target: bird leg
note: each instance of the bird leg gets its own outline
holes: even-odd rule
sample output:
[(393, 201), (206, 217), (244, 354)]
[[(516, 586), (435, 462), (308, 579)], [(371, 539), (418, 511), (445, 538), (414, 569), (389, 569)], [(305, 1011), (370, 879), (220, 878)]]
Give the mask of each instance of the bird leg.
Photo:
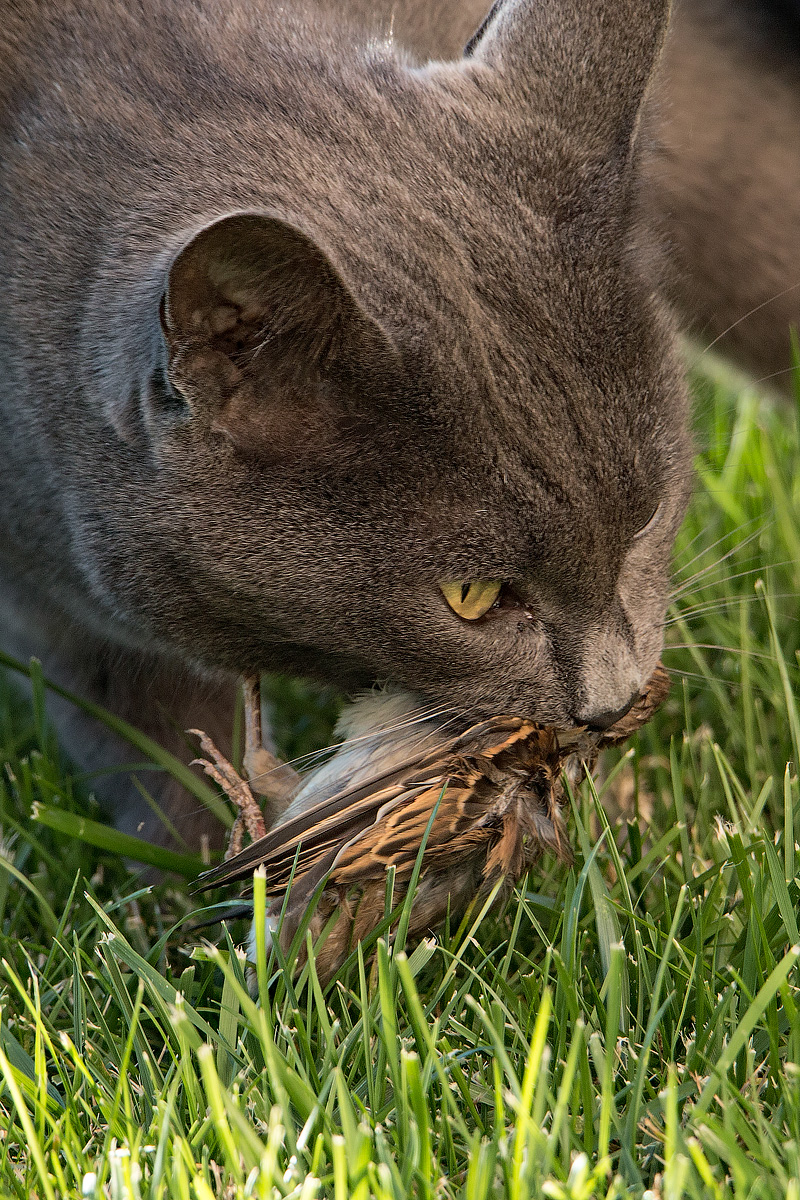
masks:
[(299, 774), (269, 751), (264, 744), (261, 711), (260, 676), (243, 677), (242, 686), (244, 703), (245, 745), (243, 760), (243, 768), (250, 787), (255, 792), (268, 798), (273, 821), (285, 809), (300, 786), (301, 778)]
[[(237, 813), (231, 830), (225, 860), (229, 860), (242, 850), (245, 830), (253, 842), (263, 837), (284, 810), (299, 785), (300, 777), (294, 770), (268, 751), (263, 745), (260, 700), (260, 682), (257, 676), (243, 679), (245, 726), (244, 780), (207, 734), (200, 730), (188, 730), (199, 738), (202, 752), (209, 757), (194, 760), (227, 794)], [(267, 798), (268, 825), (253, 794), (254, 790)]]

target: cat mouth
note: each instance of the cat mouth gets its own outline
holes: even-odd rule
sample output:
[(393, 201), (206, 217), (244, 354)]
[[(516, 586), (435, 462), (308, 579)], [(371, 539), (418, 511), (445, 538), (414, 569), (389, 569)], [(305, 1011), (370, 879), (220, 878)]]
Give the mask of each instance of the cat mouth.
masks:
[(559, 746), (565, 748), (578, 744), (588, 736), (597, 739), (597, 744), (600, 749), (621, 744), (650, 719), (666, 698), (671, 686), (670, 675), (660, 661), (642, 691), (637, 695), (616, 715), (614, 720), (604, 728), (588, 725), (555, 730)]

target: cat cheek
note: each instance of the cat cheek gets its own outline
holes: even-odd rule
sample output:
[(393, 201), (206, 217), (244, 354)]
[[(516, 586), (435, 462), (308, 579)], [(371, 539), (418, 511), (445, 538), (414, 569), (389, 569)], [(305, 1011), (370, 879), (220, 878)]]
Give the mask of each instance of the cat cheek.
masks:
[(305, 402), (301, 396), (264, 395), (261, 389), (245, 383), (234, 391), (216, 412), (210, 426), (211, 432), (225, 437), (239, 455), (264, 467), (305, 463), (312, 465), (329, 456), (333, 445), (338, 441), (336, 413), (324, 405)]
[(302, 431), (295, 422), (285, 421), (278, 423), (269, 412), (255, 418), (249, 407), (239, 408), (233, 403), (217, 416), (211, 427), (213, 432), (224, 436), (240, 456), (249, 459), (255, 459), (266, 465), (280, 461), (289, 447), (300, 439)]

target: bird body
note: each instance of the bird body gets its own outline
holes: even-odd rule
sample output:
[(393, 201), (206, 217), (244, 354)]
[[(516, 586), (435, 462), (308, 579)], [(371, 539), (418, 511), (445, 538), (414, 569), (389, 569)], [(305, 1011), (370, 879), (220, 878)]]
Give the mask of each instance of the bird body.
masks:
[(506, 892), (547, 850), (566, 863), (572, 856), (562, 811), (567, 800), (563, 777), (575, 784), (594, 763), (601, 747), (622, 741), (647, 720), (669, 690), (666, 672), (659, 666), (638, 702), (618, 723), (602, 733), (581, 729), (556, 731), (515, 716), (497, 716), (466, 726), (452, 715), (414, 717), (419, 701), (404, 693), (372, 694), (353, 705), (344, 719), (345, 742), (330, 760), (307, 778), (275, 827), (201, 878), (204, 889), (250, 878), (257, 867), (265, 868), (270, 938), (283, 911), (278, 939), (286, 951), (317, 890), (322, 888), (308, 926), (316, 942), (334, 914), (338, 914), (315, 954), (320, 978), (331, 978), (352, 948), (385, 918), (388, 869), (394, 867), (393, 905), (403, 900), (425, 842), (408, 933), (412, 939), (438, 927), (449, 913), (456, 920), (474, 900), (487, 896), (497, 884)]

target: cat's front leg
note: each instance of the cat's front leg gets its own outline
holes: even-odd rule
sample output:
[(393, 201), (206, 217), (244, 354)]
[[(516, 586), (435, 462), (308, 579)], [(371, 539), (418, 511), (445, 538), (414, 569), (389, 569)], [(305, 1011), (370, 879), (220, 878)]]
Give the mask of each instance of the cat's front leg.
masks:
[[(19, 605), (2, 604), (0, 646), (19, 659), (40, 658), (45, 677), (83, 699), (98, 704), (142, 732), (187, 764), (197, 749), (186, 731), (189, 727), (202, 727), (229, 756), (236, 694), (236, 679), (223, 674), (205, 675), (177, 659), (125, 649), (97, 637), (60, 614), (21, 611)], [(117, 829), (165, 846), (220, 849), (226, 832), (217, 817), (166, 772), (146, 766), (138, 771), (124, 768), (144, 761), (141, 752), (73, 703), (48, 690), (46, 711), (54, 724), (61, 745), (86, 789), (94, 793)]]

